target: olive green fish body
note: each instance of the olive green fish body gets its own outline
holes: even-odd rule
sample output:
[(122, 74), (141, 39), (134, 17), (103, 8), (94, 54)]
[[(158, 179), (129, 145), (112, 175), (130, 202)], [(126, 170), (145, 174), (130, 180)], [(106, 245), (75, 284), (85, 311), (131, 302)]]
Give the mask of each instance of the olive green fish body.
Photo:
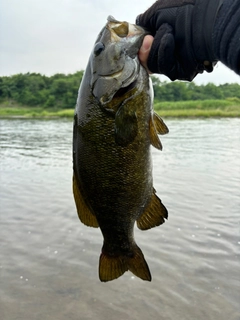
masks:
[[(140, 64), (137, 58), (137, 53), (144, 35), (144, 31), (140, 29), (135, 29), (135, 40), (126, 38), (130, 31), (129, 25), (125, 22), (121, 23), (110, 17), (108, 24), (101, 32), (97, 40), (80, 88), (74, 120), (73, 141), (73, 165), (74, 171), (73, 186), (74, 196), (80, 220), (88, 226), (100, 227), (104, 238), (104, 242), (100, 259), (99, 271), (100, 281), (114, 280), (128, 270), (145, 280), (151, 280), (150, 272), (142, 253), (135, 243), (133, 233), (134, 224), (137, 220), (139, 229), (147, 229), (163, 223), (168, 213), (155, 193), (152, 178), (152, 165), (150, 149), (151, 143), (161, 149), (161, 144), (157, 136), (158, 133), (166, 133), (167, 129), (161, 119), (154, 115), (152, 108), (152, 90), (147, 72)], [(120, 39), (107, 41), (114, 28), (121, 35)], [(128, 61), (127, 70), (123, 71)], [(127, 34), (122, 38), (122, 32)]]

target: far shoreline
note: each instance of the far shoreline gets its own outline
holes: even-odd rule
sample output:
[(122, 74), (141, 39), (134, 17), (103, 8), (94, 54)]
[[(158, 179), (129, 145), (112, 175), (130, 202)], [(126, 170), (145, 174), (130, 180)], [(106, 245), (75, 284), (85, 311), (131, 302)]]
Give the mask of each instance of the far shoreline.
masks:
[[(205, 100), (187, 101), (165, 102), (155, 101), (154, 106), (154, 111), (160, 116), (164, 118), (218, 118), (222, 117), (227, 118), (240, 118), (240, 108), (239, 99), (227, 99), (225, 100)], [(9, 103), (5, 102), (0, 103), (0, 118), (11, 119), (54, 119), (67, 118), (72, 119), (74, 116), (74, 108), (64, 109), (51, 108), (24, 106), (20, 105), (14, 102)]]

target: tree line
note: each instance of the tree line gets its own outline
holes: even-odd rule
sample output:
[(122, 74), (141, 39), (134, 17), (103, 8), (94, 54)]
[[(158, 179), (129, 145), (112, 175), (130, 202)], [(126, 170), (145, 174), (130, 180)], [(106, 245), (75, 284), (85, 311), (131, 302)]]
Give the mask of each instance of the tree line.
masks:
[(152, 79), (155, 99), (158, 101), (174, 101), (207, 100), (224, 100), (230, 98), (240, 98), (240, 85), (236, 83), (231, 84), (227, 83), (218, 86), (212, 83), (209, 83), (205, 85), (198, 85), (193, 82), (184, 82), (180, 81), (170, 82), (161, 82), (158, 77), (153, 76)]
[[(40, 106), (45, 108), (70, 109), (75, 107), (78, 90), (83, 75), (83, 71), (79, 71), (73, 74), (56, 74), (50, 77), (36, 73), (17, 74), (12, 76), (5, 77), (7, 76), (0, 77), (0, 103), (6, 102), (15, 103), (26, 106)], [(161, 82), (159, 78), (155, 76), (151, 76), (154, 90), (155, 101), (178, 101), (199, 100), (220, 99), (224, 100), (230, 98), (236, 98), (240, 99), (240, 84), (229, 84), (215, 85), (211, 83), (204, 85), (198, 85), (193, 82), (182, 82), (178, 81), (172, 82)]]
[(83, 75), (83, 71), (80, 71), (73, 74), (56, 74), (50, 77), (36, 73), (17, 74), (9, 77), (0, 77), (0, 102), (15, 102), (21, 105), (28, 106), (39, 106), (47, 108), (66, 109), (74, 108), (79, 87)]

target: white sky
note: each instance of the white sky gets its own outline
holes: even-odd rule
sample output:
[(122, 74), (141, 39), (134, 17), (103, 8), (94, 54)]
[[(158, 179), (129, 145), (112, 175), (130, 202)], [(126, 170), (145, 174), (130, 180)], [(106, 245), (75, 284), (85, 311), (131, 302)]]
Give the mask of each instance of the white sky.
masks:
[[(50, 75), (57, 73), (73, 73), (79, 70), (85, 70), (89, 56), (96, 38), (101, 29), (105, 24), (108, 15), (113, 15), (116, 19), (128, 21), (134, 23), (137, 15), (145, 11), (155, 0), (123, 0), (117, 1), (103, 0), (5, 0), (0, 0), (0, 76), (20, 73), (35, 72), (43, 74)], [(219, 63), (217, 67), (212, 74), (205, 73), (196, 77), (194, 81), (198, 84), (212, 82), (216, 84), (237, 82), (240, 83), (240, 77)], [(167, 80), (167, 78), (161, 75), (160, 80)]]

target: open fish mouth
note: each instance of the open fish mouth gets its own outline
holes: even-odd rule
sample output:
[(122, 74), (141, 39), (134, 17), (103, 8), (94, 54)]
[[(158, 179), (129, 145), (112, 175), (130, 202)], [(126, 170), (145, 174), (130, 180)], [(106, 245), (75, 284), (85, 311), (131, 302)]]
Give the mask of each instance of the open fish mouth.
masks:
[(113, 41), (118, 41), (118, 38), (125, 38), (134, 36), (139, 35), (143, 33), (143, 29), (140, 27), (129, 23), (125, 21), (119, 21), (114, 18), (115, 17), (110, 16), (107, 18), (108, 22), (108, 27), (111, 32), (111, 37)]

